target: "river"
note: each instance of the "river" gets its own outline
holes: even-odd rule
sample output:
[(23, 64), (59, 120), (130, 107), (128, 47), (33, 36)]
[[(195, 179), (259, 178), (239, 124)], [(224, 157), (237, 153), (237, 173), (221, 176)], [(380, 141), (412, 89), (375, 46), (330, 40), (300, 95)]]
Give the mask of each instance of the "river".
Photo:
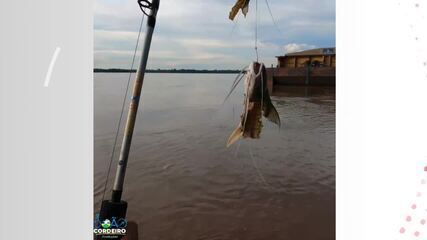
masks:
[[(271, 240), (275, 239), (304, 240), (335, 240), (335, 94), (333, 89), (321, 89), (284, 92), (271, 98), (281, 117), (282, 129), (264, 119), (264, 127), (259, 140), (241, 140), (229, 148), (225, 146), (227, 138), (238, 124), (243, 104), (243, 88), (241, 84), (226, 103), (222, 103), (234, 79), (234, 74), (165, 74), (153, 73), (146, 76), (130, 154), (123, 198), (129, 203), (127, 220), (138, 222), (140, 239), (180, 239), (184, 240), (199, 239), (220, 239)], [(99, 211), (100, 203), (128, 74), (124, 73), (94, 73), (95, 133), (94, 190), (95, 212)], [(117, 147), (106, 195), (110, 196), (111, 187), (119, 152)], [(117, 142), (121, 143), (121, 133)]]

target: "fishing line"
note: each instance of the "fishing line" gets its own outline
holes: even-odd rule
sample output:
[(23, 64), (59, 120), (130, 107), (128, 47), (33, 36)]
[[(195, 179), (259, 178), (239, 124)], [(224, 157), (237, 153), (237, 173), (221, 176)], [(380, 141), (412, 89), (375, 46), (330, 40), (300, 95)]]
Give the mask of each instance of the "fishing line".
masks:
[[(263, 106), (264, 102), (263, 104), (264, 96), (264, 90), (263, 86), (264, 88), (263, 83), (264, 85), (263, 81), (264, 81), (263, 77), (263, 73), (261, 73), (261, 111), (263, 111)], [(260, 64), (260, 71), (262, 71), (262, 66), (263, 68), (264, 64)], [(261, 117), (262, 119), (262, 116)]]
[(254, 49), (255, 48), (256, 57), (257, 63), (259, 59), (258, 48), (258, 0), (256, 0), (256, 4), (255, 19), (255, 45)]
[[(238, 74), (233, 82), (230, 90), (225, 98), (221, 104), (213, 109), (212, 113), (210, 113), (209, 120), (204, 124), (207, 125), (211, 125), (214, 120), (214, 116), (223, 108), (225, 103), (232, 94), (234, 90), (242, 79), (246, 76), (248, 65), (241, 69), (241, 70)], [(191, 147), (194, 147), (194, 145), (199, 144), (201, 140), (200, 136), (196, 141), (192, 143)], [(234, 110), (234, 104), (233, 106), (233, 112)], [(233, 119), (234, 121), (234, 117), (233, 115)]]
[(266, 181), (263, 175), (259, 169), (258, 165), (257, 165), (255, 160), (253, 156), (252, 149), (252, 147), (249, 147), (249, 154), (251, 158), (254, 169), (255, 168), (258, 175), (260, 179), (264, 184), (265, 187), (272, 189), (271, 185)]
[(273, 23), (278, 31), (279, 33), (279, 35), (283, 35), (284, 36), (283, 32), (279, 27), (272, 13), (271, 9), (269, 5), (268, 0), (265, 0), (265, 2), (267, 6), (269, 13), (273, 22)]
[(228, 99), (232, 93), (239, 83), (246, 75), (245, 74), (245, 70), (247, 73), (248, 69), (246, 68), (250, 67), (247, 65), (239, 72), (234, 81), (232, 84), (231, 88), (229, 92), (225, 98), (222, 104), (223, 105)]
[(240, 148), (241, 141), (240, 141), (236, 144), (238, 144), (235, 151), (234, 156), (236, 159), (238, 155), (238, 152)]
[(103, 193), (101, 201), (101, 203), (103, 202), (105, 198), (105, 194), (107, 189), (108, 181), (111, 169), (112, 163), (114, 158), (117, 141), (120, 130), (121, 123), (122, 121), (128, 93), (133, 68), (135, 60), (142, 28), (145, 14), (142, 15), (142, 16), (140, 25), (137, 39), (135, 47), (128, 79), (125, 93), (122, 104), (121, 112), (117, 126), (116, 134), (115, 135), (113, 147), (112, 151), (108, 168), (107, 175), (105, 181)]
[[(244, 130), (246, 126), (246, 124), (248, 113), (247, 109), (249, 108), (249, 96), (246, 96), (246, 94), (249, 94), (249, 84), (247, 84), (245, 92), (246, 92), (245, 97), (246, 98), (245, 105), (245, 113), (242, 129)], [(254, 74), (252, 71), (248, 72), (252, 75)], [(251, 68), (252, 70), (252, 67)]]
[(237, 15), (236, 18), (236, 20), (232, 22), (234, 23), (231, 31), (229, 37), (230, 35), (230, 40), (233, 36), (234, 32), (237, 27), (238, 21), (240, 15)]

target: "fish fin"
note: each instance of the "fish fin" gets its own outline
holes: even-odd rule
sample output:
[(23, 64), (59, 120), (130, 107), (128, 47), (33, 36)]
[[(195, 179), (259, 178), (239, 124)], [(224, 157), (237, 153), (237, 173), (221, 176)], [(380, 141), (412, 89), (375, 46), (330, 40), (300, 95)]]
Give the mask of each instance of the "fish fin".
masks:
[(228, 139), (227, 144), (227, 148), (237, 141), (243, 134), (243, 132), (240, 126), (240, 124), (233, 132)]
[(225, 98), (222, 104), (224, 104), (230, 96), (241, 80), (242, 80), (246, 73), (245, 74), (245, 70), (247, 67), (246, 65), (237, 76), (235, 79), (229, 92)]
[[(272, 104), (270, 100), (268, 103), (269, 106), (264, 107), (264, 115), (267, 119), (276, 124), (280, 127), (279, 128), (281, 127), (281, 123), (279, 115), (276, 109), (273, 104)], [(268, 107), (268, 111), (266, 111), (265, 107)]]

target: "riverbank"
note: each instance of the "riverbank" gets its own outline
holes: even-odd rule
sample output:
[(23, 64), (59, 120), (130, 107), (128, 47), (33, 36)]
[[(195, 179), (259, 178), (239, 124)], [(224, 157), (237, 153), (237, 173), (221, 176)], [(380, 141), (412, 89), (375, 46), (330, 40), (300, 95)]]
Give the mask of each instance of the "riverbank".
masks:
[[(149, 73), (184, 73), (188, 74), (195, 73), (218, 74), (235, 74), (240, 72), (240, 70), (207, 70), (187, 69), (147, 69), (146, 72)], [(101, 73), (99, 72), (108, 73), (123, 73), (136, 72), (136, 70), (134, 69), (123, 69), (115, 68), (107, 69), (95, 68), (94, 71), (96, 73)]]

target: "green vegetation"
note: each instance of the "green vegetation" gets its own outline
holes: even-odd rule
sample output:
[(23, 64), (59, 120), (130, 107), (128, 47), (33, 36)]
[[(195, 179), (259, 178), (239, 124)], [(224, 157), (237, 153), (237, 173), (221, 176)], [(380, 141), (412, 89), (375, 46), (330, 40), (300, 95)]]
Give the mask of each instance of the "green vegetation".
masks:
[[(238, 73), (241, 71), (239, 70), (206, 70), (186, 69), (147, 69), (146, 72), (149, 73), (204, 73), (219, 74), (217, 73), (226, 74), (233, 74)], [(96, 68), (95, 67), (94, 72), (98, 72), (117, 73), (121, 73), (136, 72), (135, 68), (131, 70), (129, 69), (118, 69), (114, 68), (110, 69), (104, 69)]]

